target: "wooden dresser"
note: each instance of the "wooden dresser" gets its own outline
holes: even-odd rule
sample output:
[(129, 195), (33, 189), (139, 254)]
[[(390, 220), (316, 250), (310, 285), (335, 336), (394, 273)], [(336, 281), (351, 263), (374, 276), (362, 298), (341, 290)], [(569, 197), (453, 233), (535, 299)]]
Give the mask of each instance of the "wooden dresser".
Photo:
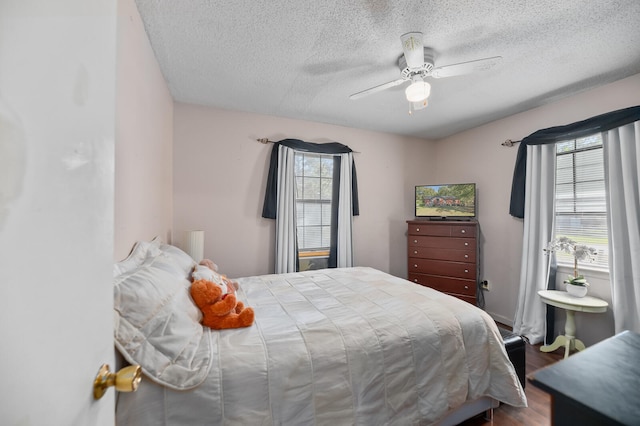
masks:
[(454, 296), (475, 305), (477, 301), (478, 255), (478, 224), (474, 221), (441, 221), (413, 220), (408, 222), (408, 279), (418, 284), (424, 285)]

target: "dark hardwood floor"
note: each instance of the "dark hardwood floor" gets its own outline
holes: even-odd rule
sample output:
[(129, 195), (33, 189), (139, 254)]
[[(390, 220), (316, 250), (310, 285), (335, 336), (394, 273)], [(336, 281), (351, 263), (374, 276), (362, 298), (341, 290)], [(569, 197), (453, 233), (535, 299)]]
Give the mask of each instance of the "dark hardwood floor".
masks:
[[(493, 418), (493, 422), (485, 419), (481, 416), (463, 422), (462, 425), (467, 426), (486, 426), (490, 425), (501, 426), (547, 426), (551, 425), (550, 414), (550, 395), (527, 382), (525, 388), (525, 392), (528, 402), (528, 407), (524, 408), (517, 408), (503, 404), (494, 410)], [(526, 365), (525, 370), (527, 375), (545, 366), (556, 362), (562, 359), (564, 348), (551, 353), (545, 353), (540, 351), (540, 345), (534, 345), (526, 344)]]

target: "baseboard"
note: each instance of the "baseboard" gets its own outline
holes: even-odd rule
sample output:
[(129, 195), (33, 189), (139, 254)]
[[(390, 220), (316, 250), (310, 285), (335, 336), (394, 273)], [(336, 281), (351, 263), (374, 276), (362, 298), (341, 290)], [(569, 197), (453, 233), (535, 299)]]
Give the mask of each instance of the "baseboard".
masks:
[(510, 327), (513, 327), (513, 320), (504, 316), (496, 314), (490, 312), (486, 312), (494, 319), (495, 322), (500, 323), (506, 325)]

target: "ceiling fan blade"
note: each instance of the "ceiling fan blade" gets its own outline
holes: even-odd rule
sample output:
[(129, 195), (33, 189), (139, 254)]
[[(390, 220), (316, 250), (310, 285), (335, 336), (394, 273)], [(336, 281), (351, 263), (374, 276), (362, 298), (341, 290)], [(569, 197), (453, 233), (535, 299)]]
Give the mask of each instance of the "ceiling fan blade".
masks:
[(423, 34), (420, 32), (409, 32), (401, 36), (401, 41), (405, 59), (409, 69), (421, 68), (424, 63), (424, 57)]
[(397, 86), (403, 83), (408, 80), (402, 78), (396, 80), (372, 87), (363, 91), (353, 94), (349, 97), (352, 101), (368, 95), (387, 89), (393, 87)]
[(434, 69), (431, 73), (431, 76), (435, 78), (441, 78), (469, 74), (475, 72), (488, 70), (497, 64), (502, 60), (502, 56), (492, 57), (445, 66)]

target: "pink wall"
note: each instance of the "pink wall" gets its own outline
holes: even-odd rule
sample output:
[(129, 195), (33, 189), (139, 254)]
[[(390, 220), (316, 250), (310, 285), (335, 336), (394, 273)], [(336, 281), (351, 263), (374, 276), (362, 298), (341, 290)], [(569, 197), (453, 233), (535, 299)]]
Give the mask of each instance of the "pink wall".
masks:
[(115, 197), (114, 260), (125, 258), (134, 243), (139, 240), (149, 240), (158, 235), (169, 243), (171, 234), (173, 189), (172, 184), (173, 101), (153, 53), (136, 6), (133, 0), (118, 0), (117, 82), (116, 95)]
[[(482, 277), (490, 281), (491, 289), (486, 294), (486, 310), (500, 321), (511, 325), (515, 313), (521, 264), (523, 221), (509, 216), (510, 189), (517, 150), (517, 146), (509, 148), (500, 145), (507, 139), (518, 140), (539, 129), (567, 124), (610, 111), (639, 104), (640, 98), (640, 74), (595, 89), (461, 133), (437, 142), (437, 176), (439, 180), (449, 180), (476, 181), (478, 189), (478, 214), (482, 235), (481, 241)], [(607, 333), (613, 326), (602, 326), (602, 321), (613, 321), (610, 314), (578, 318), (578, 322), (582, 320), (599, 321), (599, 333)], [(592, 286), (592, 294), (610, 300), (610, 294), (606, 280), (598, 279), (603, 285)], [(593, 340), (601, 340), (596, 336)]]
[(406, 220), (413, 216), (413, 185), (431, 180), (434, 168), (433, 157), (434, 145), (428, 141), (317, 123), (246, 113), (236, 112), (176, 103), (174, 113), (174, 242), (184, 247), (184, 231), (192, 229), (205, 230), (205, 256), (214, 260), (223, 272), (233, 277), (271, 273), (274, 269), (274, 220), (262, 219), (261, 214), (271, 145), (260, 144), (255, 139), (265, 137), (271, 140), (294, 138), (315, 142), (338, 141), (361, 153), (354, 154), (358, 176), (361, 215), (354, 219), (355, 264), (369, 266), (401, 276), (406, 276)]

